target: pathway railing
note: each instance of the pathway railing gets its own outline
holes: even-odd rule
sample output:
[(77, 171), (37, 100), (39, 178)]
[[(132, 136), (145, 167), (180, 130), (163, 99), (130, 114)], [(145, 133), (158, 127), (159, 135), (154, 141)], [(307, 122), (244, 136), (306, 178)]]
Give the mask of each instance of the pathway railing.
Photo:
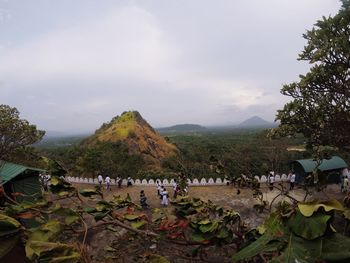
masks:
[[(214, 179), (212, 178), (207, 179), (205, 178), (198, 179), (197, 177), (193, 179), (188, 179), (188, 186), (206, 186), (225, 185), (229, 182), (228, 180), (219, 178)], [(160, 179), (153, 180), (155, 179), (137, 179), (135, 180), (131, 179), (133, 185), (150, 186), (156, 186), (156, 181), (160, 181), (162, 185), (167, 186), (172, 186), (174, 182), (174, 179)], [(67, 176), (66, 180), (73, 183), (94, 184), (98, 184), (97, 178), (89, 178), (79, 177)], [(290, 176), (283, 174), (282, 175), (276, 174), (275, 177), (275, 182), (289, 182)], [(260, 176), (253, 177), (260, 183), (266, 183), (268, 179), (264, 174)], [(116, 179), (111, 179), (111, 185), (117, 185)], [(124, 179), (122, 181), (122, 185), (126, 185), (128, 180)]]

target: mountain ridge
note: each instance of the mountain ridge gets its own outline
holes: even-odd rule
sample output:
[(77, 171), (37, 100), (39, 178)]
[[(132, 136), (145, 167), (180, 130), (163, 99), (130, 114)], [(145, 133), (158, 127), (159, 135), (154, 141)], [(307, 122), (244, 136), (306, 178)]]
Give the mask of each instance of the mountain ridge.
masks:
[(156, 130), (160, 133), (189, 133), (202, 132), (207, 130), (207, 128), (203, 126), (196, 124), (177, 124), (172, 126), (166, 127), (156, 128)]
[(275, 126), (275, 124), (271, 122), (269, 122), (260, 117), (255, 115), (245, 120), (237, 125), (239, 127), (265, 127)]

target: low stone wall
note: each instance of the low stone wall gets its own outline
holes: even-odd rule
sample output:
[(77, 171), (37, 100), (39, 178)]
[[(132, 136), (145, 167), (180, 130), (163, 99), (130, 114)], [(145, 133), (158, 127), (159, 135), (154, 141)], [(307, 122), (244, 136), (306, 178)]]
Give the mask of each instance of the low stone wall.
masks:
[[(215, 179), (211, 178), (207, 179), (203, 178), (199, 179), (195, 178), (192, 180), (188, 178), (188, 186), (209, 186), (222, 185), (226, 185), (229, 181), (225, 179), (223, 180), (220, 178)], [(172, 186), (174, 182), (174, 179), (169, 180), (167, 179), (155, 179), (157, 180), (151, 179), (148, 180), (144, 179), (137, 179), (135, 180), (131, 179), (133, 185), (152, 186), (156, 186), (156, 181), (160, 181), (162, 185), (167, 186)], [(75, 183), (94, 184), (98, 184), (97, 178), (93, 179), (94, 178), (90, 178), (74, 177), (69, 176), (65, 178), (69, 182)], [(275, 182), (288, 182), (291, 178), (285, 174), (280, 175), (276, 173), (275, 178)], [(255, 179), (259, 181), (259, 183), (267, 183), (267, 176), (262, 175), (260, 176), (255, 176)], [(115, 179), (111, 179), (111, 184), (116, 185), (117, 183)], [(126, 185), (128, 180), (124, 179), (122, 181), (122, 185)]]

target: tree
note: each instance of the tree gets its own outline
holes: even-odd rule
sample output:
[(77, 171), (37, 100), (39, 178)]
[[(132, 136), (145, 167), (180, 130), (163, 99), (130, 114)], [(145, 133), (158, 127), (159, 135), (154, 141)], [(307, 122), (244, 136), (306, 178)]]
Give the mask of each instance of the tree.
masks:
[(11, 159), (15, 152), (20, 150), (24, 150), (28, 146), (37, 142), (41, 140), (45, 133), (45, 131), (37, 130), (36, 126), (31, 124), (26, 120), (20, 119), (18, 110), (7, 105), (2, 104), (0, 107), (0, 159)]
[(280, 125), (275, 131), (281, 135), (289, 135), (302, 134), (307, 138), (308, 146), (318, 148), (326, 145), (349, 151), (350, 139), (350, 22), (350, 0), (342, 0), (342, 6), (338, 14), (332, 17), (324, 17), (315, 24), (315, 27), (308, 31), (302, 36), (307, 40), (307, 44), (302, 52), (299, 56), (299, 60), (308, 61), (312, 66), (309, 72), (305, 75), (300, 75), (300, 81), (283, 86), (280, 92), (284, 95), (292, 97), (291, 101), (285, 105), (283, 109), (278, 111), (276, 120), (280, 120)]

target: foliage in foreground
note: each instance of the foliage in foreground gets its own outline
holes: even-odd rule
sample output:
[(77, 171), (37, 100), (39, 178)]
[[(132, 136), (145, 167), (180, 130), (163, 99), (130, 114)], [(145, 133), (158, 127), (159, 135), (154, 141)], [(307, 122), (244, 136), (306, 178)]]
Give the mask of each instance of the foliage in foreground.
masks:
[[(167, 243), (168, 247), (179, 245), (185, 246), (182, 254), (177, 256), (188, 259), (206, 260), (208, 249), (213, 248), (217, 251), (225, 248), (226, 254), (222, 252), (221, 258), (233, 257), (233, 261), (260, 262), (258, 258), (271, 262), (313, 262), (317, 260), (331, 262), (344, 262), (350, 258), (350, 239), (336, 232), (332, 226), (333, 219), (336, 211), (344, 212), (343, 206), (336, 201), (325, 203), (302, 203), (296, 204), (280, 203), (263, 225), (256, 229), (247, 229), (239, 214), (232, 210), (228, 210), (209, 202), (187, 196), (179, 196), (172, 204), (174, 208), (173, 213), (169, 214), (166, 209), (142, 210), (140, 206), (132, 202), (131, 197), (122, 198), (116, 195), (110, 200), (105, 200), (99, 188), (77, 190), (69, 183), (56, 177), (52, 177), (51, 193), (43, 199), (32, 202), (24, 201), (20, 203), (5, 195), (8, 203), (0, 212), (0, 258), (7, 254), (19, 242), (24, 244), (27, 258), (34, 262), (89, 262), (87, 234), (94, 230), (116, 232), (125, 229), (132, 234), (134, 243), (140, 238), (157, 243)], [(135, 256), (139, 262), (158, 260), (168, 263), (167, 254), (161, 251), (153, 252)], [(105, 250), (113, 254), (116, 250), (109, 246)], [(190, 254), (187, 248), (191, 248)]]

